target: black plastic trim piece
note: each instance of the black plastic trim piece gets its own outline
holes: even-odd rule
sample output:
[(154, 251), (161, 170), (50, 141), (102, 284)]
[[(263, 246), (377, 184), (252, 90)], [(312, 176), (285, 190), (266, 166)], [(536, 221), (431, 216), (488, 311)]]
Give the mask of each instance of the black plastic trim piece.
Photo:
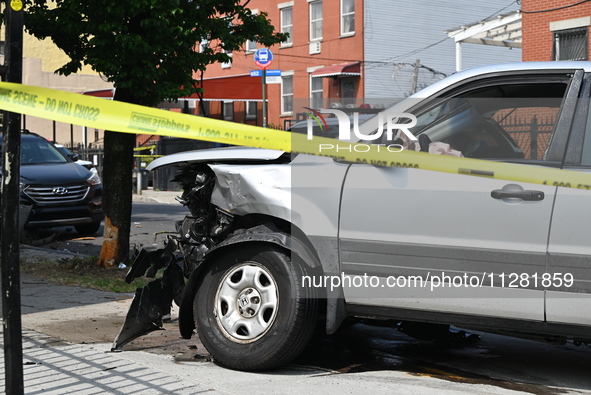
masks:
[(463, 328), (483, 331), (534, 337), (553, 336), (563, 336), (583, 338), (587, 339), (591, 337), (588, 326), (553, 323), (542, 321), (524, 320), (502, 317), (491, 317), (475, 316), (420, 310), (415, 310), (396, 308), (371, 306), (359, 304), (347, 304), (346, 308), (349, 315), (362, 318), (379, 319), (394, 319), (402, 321), (410, 321), (445, 324), (455, 325)]

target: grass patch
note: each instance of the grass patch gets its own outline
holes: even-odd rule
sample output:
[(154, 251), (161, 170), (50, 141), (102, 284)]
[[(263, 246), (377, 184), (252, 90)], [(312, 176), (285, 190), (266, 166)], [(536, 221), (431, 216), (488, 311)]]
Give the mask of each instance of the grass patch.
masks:
[(133, 293), (136, 289), (144, 286), (152, 280), (143, 277), (135, 279), (131, 284), (127, 284), (124, 280), (129, 268), (121, 269), (116, 267), (106, 268), (97, 267), (98, 257), (75, 257), (71, 258), (64, 258), (57, 260), (21, 260), (21, 272), (61, 285), (77, 286), (111, 292), (126, 293)]

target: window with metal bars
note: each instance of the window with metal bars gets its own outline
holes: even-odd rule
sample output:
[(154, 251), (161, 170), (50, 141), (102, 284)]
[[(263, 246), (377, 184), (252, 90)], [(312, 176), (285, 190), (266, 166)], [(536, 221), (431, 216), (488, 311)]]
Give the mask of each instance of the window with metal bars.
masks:
[(553, 32), (554, 34), (553, 59), (557, 61), (576, 60), (588, 60), (588, 27), (572, 29)]
[(223, 114), (223, 118), (224, 120), (233, 121), (234, 119), (234, 102), (230, 101), (225, 101), (223, 104), (222, 110)]

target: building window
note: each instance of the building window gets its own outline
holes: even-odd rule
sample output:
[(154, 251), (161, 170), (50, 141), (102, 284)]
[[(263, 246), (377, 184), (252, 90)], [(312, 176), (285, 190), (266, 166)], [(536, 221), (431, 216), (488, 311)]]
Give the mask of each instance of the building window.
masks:
[(210, 115), (210, 103), (209, 101), (199, 100), (200, 101), (196, 101), (196, 106), (198, 109), (198, 115), (204, 116), (207, 117)]
[(282, 84), (281, 90), (282, 94), (281, 99), (281, 114), (289, 114), (293, 113), (293, 76), (283, 76), (281, 86)]
[(554, 38), (553, 59), (557, 61), (565, 61), (588, 60), (588, 27), (580, 28), (557, 31), (554, 32)]
[(223, 113), (223, 118), (224, 120), (233, 121), (234, 119), (234, 103), (230, 101), (222, 103), (224, 104), (222, 109)]
[(285, 42), (281, 43), (281, 46), (285, 46), (293, 44), (292, 34), (293, 28), (293, 7), (288, 7), (280, 9), (281, 18), (280, 16), (281, 24), (281, 32), (290, 34), (288, 38)]
[(250, 120), (256, 119), (257, 117), (257, 102), (253, 101), (249, 101), (245, 102), (245, 119)]
[(341, 102), (346, 105), (347, 104), (356, 104), (356, 85), (355, 78), (341, 78), (340, 81), (340, 92)]
[[(247, 40), (245, 44), (245, 51), (248, 52), (255, 52), (257, 49), (257, 42), (252, 40)], [(251, 11), (253, 15), (257, 15), (259, 14), (259, 10), (257, 9), (252, 9)]]
[[(231, 61), (229, 61), (221, 64), (221, 67), (224, 68), (230, 68), (232, 64)], [(228, 51), (224, 50), (223, 52), (227, 54), (230, 58), (234, 55), (233, 54), (231, 51)]]
[(246, 42), (246, 48), (245, 48), (247, 52), (255, 52), (257, 49), (257, 43), (256, 41), (248, 40)]
[(316, 77), (311, 76), (310, 87), (310, 104), (312, 108), (322, 108), (323, 102), (323, 82), (322, 78)]
[(206, 52), (206, 48), (207, 50), (209, 47), (209, 41), (207, 40), (202, 40), (200, 43), (199, 48), (199, 52), (202, 53)]
[(318, 40), (322, 39), (322, 1), (315, 1), (310, 3), (310, 40)]
[(355, 31), (354, 21), (355, 17), (355, 0), (341, 0), (341, 35), (352, 35)]

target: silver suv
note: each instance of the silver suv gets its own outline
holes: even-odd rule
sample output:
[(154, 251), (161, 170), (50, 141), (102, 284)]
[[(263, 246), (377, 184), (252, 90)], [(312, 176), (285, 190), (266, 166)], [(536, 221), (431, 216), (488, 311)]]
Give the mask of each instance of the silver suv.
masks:
[[(180, 301), (180, 332), (189, 338), (196, 327), (202, 342), (218, 363), (235, 369), (254, 370), (272, 368), (292, 360), (305, 346), (319, 321), (329, 334), (335, 332), (347, 316), (441, 324), (556, 341), (588, 342), (591, 335), (591, 279), (591, 218), (590, 191), (401, 167), (388, 167), (344, 162), (325, 157), (246, 148), (231, 148), (181, 153), (157, 159), (148, 168), (152, 170), (164, 166), (176, 166), (184, 192), (180, 200), (191, 213), (177, 225), (179, 233), (165, 249), (146, 254), (136, 261), (129, 278), (142, 274), (148, 266), (167, 267), (168, 284), (176, 284), (167, 298)], [(418, 123), (410, 129), (419, 142), (398, 141), (406, 148), (545, 168), (570, 169), (586, 172), (591, 168), (591, 114), (588, 110), (591, 93), (591, 62), (551, 62), (507, 64), (477, 68), (457, 73), (400, 102), (389, 112), (414, 114)], [(380, 126), (374, 117), (358, 127), (368, 136)], [(119, 336), (116, 347), (134, 337)], [(177, 260), (172, 253), (176, 247), (180, 252)]]

